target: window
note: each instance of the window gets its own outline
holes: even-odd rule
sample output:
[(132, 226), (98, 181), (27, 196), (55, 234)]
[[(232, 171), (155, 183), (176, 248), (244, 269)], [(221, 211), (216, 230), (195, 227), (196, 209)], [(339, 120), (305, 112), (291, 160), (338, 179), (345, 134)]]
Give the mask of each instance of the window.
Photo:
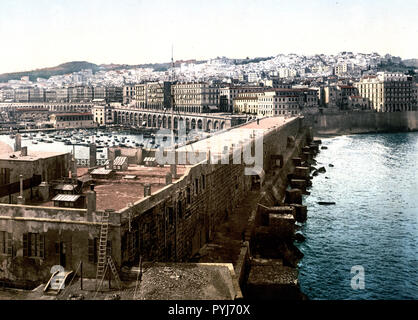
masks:
[(206, 176), (204, 175), (202, 175), (202, 189), (203, 191), (206, 187)]
[(131, 259), (135, 257), (135, 254), (138, 248), (137, 246), (138, 232), (136, 231), (132, 232), (128, 232), (127, 235), (126, 242), (127, 240), (126, 246), (127, 248), (128, 258)]
[(4, 231), (0, 231), (0, 254), (7, 255), (12, 255), (12, 234)]
[(186, 191), (186, 198), (187, 204), (190, 204), (191, 202), (191, 191), (189, 186)]
[(172, 225), (174, 221), (174, 209), (171, 207), (167, 207), (166, 209), (167, 217), (169, 225)]
[(24, 234), (23, 235), (23, 256), (25, 257), (40, 258), (44, 258), (45, 256), (44, 247), (45, 249), (45, 236), (38, 233), (26, 233)]
[(195, 195), (198, 195), (199, 193), (199, 180), (197, 177), (195, 180)]
[(9, 184), (10, 182), (10, 169), (8, 168), (1, 168), (0, 171), (0, 185)]

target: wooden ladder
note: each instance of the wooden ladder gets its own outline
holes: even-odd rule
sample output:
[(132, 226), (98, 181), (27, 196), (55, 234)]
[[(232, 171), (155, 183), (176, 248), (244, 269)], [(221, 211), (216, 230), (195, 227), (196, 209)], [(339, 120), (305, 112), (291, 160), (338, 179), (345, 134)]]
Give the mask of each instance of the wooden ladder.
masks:
[(105, 269), (108, 262), (107, 255), (107, 242), (108, 238), (109, 220), (110, 213), (108, 211), (104, 211), (102, 215), (101, 224), (102, 222), (101, 227), (99, 243), (98, 254), (98, 260), (96, 276), (96, 288), (99, 281), (105, 276)]
[(109, 265), (115, 279), (119, 289), (122, 289), (121, 282), (118, 272), (116, 268), (116, 266), (112, 257), (110, 256), (108, 256), (108, 265)]

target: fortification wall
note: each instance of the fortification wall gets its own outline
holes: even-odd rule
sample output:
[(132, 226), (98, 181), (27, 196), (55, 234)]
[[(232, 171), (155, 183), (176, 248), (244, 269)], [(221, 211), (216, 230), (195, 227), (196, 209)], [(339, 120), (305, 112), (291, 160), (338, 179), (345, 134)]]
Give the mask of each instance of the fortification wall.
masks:
[[(137, 202), (131, 207), (120, 210), (122, 224), (121, 228), (122, 254), (122, 261), (127, 262), (136, 260), (140, 251), (145, 260), (172, 261), (183, 261), (193, 256), (206, 243), (212, 239), (217, 225), (221, 223), (238, 203), (245, 197), (247, 192), (252, 188), (253, 177), (245, 174), (245, 164), (232, 164), (232, 154), (229, 164), (207, 164), (201, 163), (189, 168), (180, 180)], [(271, 128), (265, 135), (263, 139), (263, 171), (268, 171), (273, 164), (271, 156), (285, 153), (287, 145), (287, 138), (291, 136), (295, 137), (301, 130), (303, 120), (298, 117), (282, 126)], [(132, 237), (137, 237), (139, 251), (133, 255), (123, 249), (129, 247)]]
[(308, 116), (307, 119), (314, 129), (314, 134), (351, 134), (360, 133), (383, 132), (395, 132), (418, 131), (418, 111), (409, 111), (405, 112), (393, 112), (389, 113), (379, 112), (352, 112), (333, 114), (327, 114), (311, 116)]

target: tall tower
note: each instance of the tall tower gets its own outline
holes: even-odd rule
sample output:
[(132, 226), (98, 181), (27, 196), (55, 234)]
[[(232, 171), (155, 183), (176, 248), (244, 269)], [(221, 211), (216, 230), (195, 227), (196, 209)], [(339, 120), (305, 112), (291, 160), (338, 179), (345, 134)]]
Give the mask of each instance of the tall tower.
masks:
[(171, 104), (171, 142), (173, 150), (175, 149), (174, 129), (174, 110), (175, 106), (174, 93), (175, 73), (174, 66), (173, 47), (173, 44), (172, 46), (171, 66), (171, 78), (170, 80), (171, 84), (170, 88)]

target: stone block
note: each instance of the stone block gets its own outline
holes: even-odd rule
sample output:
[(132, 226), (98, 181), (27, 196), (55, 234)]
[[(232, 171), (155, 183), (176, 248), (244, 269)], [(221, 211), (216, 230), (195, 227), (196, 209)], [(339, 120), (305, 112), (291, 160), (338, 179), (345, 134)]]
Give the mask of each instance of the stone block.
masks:
[(302, 191), (299, 189), (289, 189), (291, 190), (286, 190), (285, 203), (287, 204), (294, 203), (298, 204), (302, 204)]
[(284, 266), (281, 260), (275, 259), (252, 259), (251, 268), (247, 283), (246, 298), (250, 299), (277, 300), (300, 300), (303, 296), (300, 291), (298, 280), (298, 272), (296, 268)]
[(303, 152), (302, 155), (302, 159), (304, 162), (311, 161), (313, 158), (312, 154), (309, 152)]
[(259, 210), (260, 220), (258, 221), (260, 226), (269, 226), (270, 224), (270, 217), (269, 219), (270, 214), (288, 214), (295, 215), (295, 208), (291, 206), (275, 206), (267, 207), (259, 205)]
[(282, 239), (286, 239), (290, 238), (294, 235), (295, 229), (295, 222), (294, 215), (292, 214), (276, 214), (270, 213), (269, 216), (269, 226), (272, 233), (278, 238)]
[(295, 220), (298, 222), (305, 222), (307, 219), (307, 206), (299, 204), (291, 204), (291, 206), (293, 206), (295, 210)]
[(310, 169), (309, 167), (295, 167), (295, 169), (293, 179), (307, 179), (309, 177)]
[(295, 188), (303, 190), (306, 190), (307, 185), (307, 181), (304, 179), (292, 179), (290, 182), (291, 188)]
[(300, 166), (301, 166), (302, 162), (302, 159), (299, 157), (294, 157), (296, 158), (292, 158), (293, 164), (295, 167)]

